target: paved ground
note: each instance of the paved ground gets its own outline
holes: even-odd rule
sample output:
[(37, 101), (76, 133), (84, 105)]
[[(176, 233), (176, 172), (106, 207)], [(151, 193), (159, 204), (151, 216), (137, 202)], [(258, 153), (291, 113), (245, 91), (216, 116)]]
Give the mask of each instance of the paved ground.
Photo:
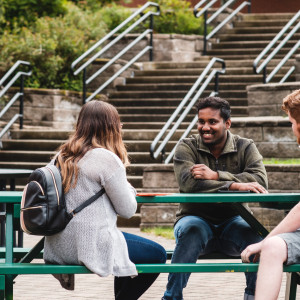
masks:
[[(14, 288), (15, 300), (32, 300), (75, 299), (90, 299), (113, 300), (113, 277), (102, 278), (96, 275), (88, 274), (84, 275), (76, 275), (75, 291), (67, 291), (62, 288), (57, 280), (51, 275), (21, 275), (16, 278)], [(244, 273), (224, 273), (206, 274), (208, 273), (198, 274), (192, 274), (188, 284), (184, 291), (184, 300), (191, 300), (205, 299), (210, 300), (243, 300), (243, 292), (245, 285)], [(163, 294), (167, 280), (167, 274), (161, 274), (154, 284), (150, 288), (140, 299), (143, 300), (153, 299), (160, 300)], [(140, 232), (138, 228), (125, 228), (124, 231), (136, 234), (150, 238), (160, 243), (167, 249), (174, 249), (174, 241), (151, 235)], [(39, 238), (33, 237), (25, 236), (24, 243), (25, 248), (33, 245)], [(284, 277), (279, 299), (284, 299), (285, 283), (285, 274)], [(297, 295), (300, 300), (300, 288)]]

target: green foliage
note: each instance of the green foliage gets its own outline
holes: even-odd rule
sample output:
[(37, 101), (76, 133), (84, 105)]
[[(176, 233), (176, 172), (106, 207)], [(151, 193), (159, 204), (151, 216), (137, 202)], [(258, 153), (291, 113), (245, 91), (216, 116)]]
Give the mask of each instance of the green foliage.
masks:
[[(117, 26), (132, 14), (132, 10), (116, 4), (110, 0), (73, 0), (74, 3), (66, 0), (0, 0), (0, 26), (4, 24), (0, 38), (0, 71), (6, 71), (18, 60), (25, 60), (30, 62), (33, 67), (32, 77), (26, 78), (26, 86), (38, 88), (55, 88), (75, 90), (82, 90), (82, 84), (80, 76), (72, 76), (71, 63), (88, 49), (92, 45)], [(194, 17), (189, 2), (182, 0), (155, 0), (161, 7), (161, 16), (154, 16), (154, 31), (159, 33), (201, 34), (202, 21)], [(149, 20), (131, 32), (142, 32), (142, 28), (149, 28)], [(132, 24), (133, 20), (126, 28)]]
[(2, 0), (1, 6), (0, 17), (1, 27), (8, 27), (12, 29), (18, 27), (27, 26), (35, 22), (39, 18), (45, 16), (56, 17), (54, 16), (62, 15), (66, 13), (66, 0)]
[(298, 158), (291, 158), (287, 159), (279, 158), (265, 158), (263, 161), (264, 164), (286, 164), (299, 165), (300, 163), (300, 159)]
[(154, 28), (155, 32), (160, 33), (168, 33), (191, 34), (203, 34), (203, 18), (195, 18), (192, 12), (191, 3), (185, 0), (154, 0), (154, 2), (158, 3), (160, 6), (161, 15), (154, 18)]
[[(117, 27), (120, 24), (125, 20), (132, 14), (132, 10), (128, 8), (114, 4), (112, 4), (102, 8), (100, 11), (102, 15), (102, 19), (105, 23), (110, 31)], [(132, 24), (132, 22), (129, 24), (123, 30), (123, 31)]]
[(32, 87), (55, 88), (77, 90), (81, 90), (81, 81), (79, 76), (74, 77), (70, 68), (72, 62), (91, 46), (95, 41), (104, 36), (106, 32), (106, 26), (103, 22), (100, 13), (84, 13), (79, 8), (74, 5), (69, 5), (67, 14), (63, 17), (58, 17), (54, 18), (46, 17), (39, 18), (34, 25), (28, 28), (24, 27), (19, 31), (11, 33), (7, 31), (4, 32), (0, 40), (0, 68), (7, 70), (16, 60), (25, 60), (30, 62), (33, 67), (32, 75), (26, 81), (26, 86)]
[[(100, 8), (110, 4), (114, 5), (115, 3), (120, 1), (121, 0), (70, 0), (73, 2), (78, 6), (83, 9), (86, 10), (90, 10), (94, 11)], [(130, 0), (123, 0), (122, 2), (126, 3), (130, 3), (132, 1)]]
[(156, 235), (156, 236), (160, 236), (169, 239), (175, 239), (173, 229), (173, 227), (150, 227), (148, 228), (144, 228), (140, 231), (144, 232)]

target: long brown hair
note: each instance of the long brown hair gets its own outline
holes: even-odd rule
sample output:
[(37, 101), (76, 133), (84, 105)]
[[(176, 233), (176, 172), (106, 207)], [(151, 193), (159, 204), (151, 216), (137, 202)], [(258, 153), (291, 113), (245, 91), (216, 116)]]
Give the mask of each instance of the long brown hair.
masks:
[[(59, 148), (60, 153), (57, 159), (59, 166), (60, 166), (63, 180), (64, 191), (68, 192), (71, 186), (75, 186), (77, 182), (78, 174), (78, 168), (77, 164), (82, 157), (90, 150), (94, 148), (104, 148), (113, 152), (121, 159), (125, 166), (129, 164), (129, 162), (126, 149), (122, 139), (120, 117), (115, 107), (106, 102), (94, 100), (84, 104), (80, 111), (75, 131), (68, 141)], [(73, 185), (72, 184), (73, 176), (74, 178)]]

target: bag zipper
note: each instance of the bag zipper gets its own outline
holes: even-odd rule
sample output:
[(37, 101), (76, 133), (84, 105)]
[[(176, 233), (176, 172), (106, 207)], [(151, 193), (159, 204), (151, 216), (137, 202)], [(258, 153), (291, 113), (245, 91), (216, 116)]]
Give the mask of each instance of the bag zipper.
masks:
[(58, 206), (60, 204), (60, 200), (57, 186), (56, 184), (54, 175), (51, 169), (47, 167), (46, 167), (49, 171), (53, 179), (53, 181), (55, 188), (56, 193), (58, 201)]

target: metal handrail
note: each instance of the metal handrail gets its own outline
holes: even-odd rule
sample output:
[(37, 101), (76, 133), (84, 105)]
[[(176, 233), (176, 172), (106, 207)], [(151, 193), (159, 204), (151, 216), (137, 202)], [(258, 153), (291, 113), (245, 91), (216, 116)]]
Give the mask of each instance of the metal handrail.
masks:
[(0, 112), (0, 119), (4, 115), (15, 102), (20, 99), (19, 113), (14, 115), (8, 123), (0, 132), (0, 148), (2, 147), (1, 140), (4, 135), (15, 122), (19, 119), (20, 124), (18, 125), (21, 130), (23, 127), (23, 112), (24, 104), (23, 106), (24, 98), (24, 76), (29, 76), (32, 74), (32, 70), (31, 66), (29, 62), (25, 61), (18, 60), (9, 70), (2, 78), (0, 82), (1, 87), (10, 77), (18, 67), (24, 65), (29, 68), (27, 72), (23, 71), (18, 71), (13, 77), (3, 88), (0, 92), (0, 98), (3, 97), (10, 87), (20, 78), (20, 89), (6, 105)]
[[(152, 51), (153, 47), (153, 15), (160, 15), (160, 8), (158, 4), (153, 2), (148, 2), (137, 10), (129, 17), (104, 37), (91, 47), (71, 64), (71, 67), (74, 71), (74, 75), (77, 75), (83, 71), (83, 103), (87, 102), (94, 98), (97, 94), (107, 86), (119, 75), (129, 67), (144, 54), (149, 50), (149, 60), (153, 61), (153, 55)], [(88, 84), (98, 76), (123, 55), (134, 46), (143, 38), (150, 33), (149, 45), (144, 48), (123, 67), (121, 73), (120, 71), (101, 86), (90, 96), (86, 99), (86, 85)], [(150, 16), (150, 28), (146, 30), (137, 38), (122, 50), (99, 70), (87, 79), (86, 76), (86, 68), (90, 65), (98, 58), (119, 41), (128, 33), (141, 23), (148, 18)], [(123, 28), (137, 16), (141, 17), (137, 20), (125, 30), (117, 36), (91, 57), (92, 58), (87, 59), (88, 56), (116, 34), (119, 30)], [(157, 11), (149, 11), (145, 13), (143, 12), (151, 6), (155, 7)], [(76, 69), (75, 68), (81, 61), (86, 61)]]
[[(168, 142), (192, 108), (203, 92), (214, 77), (215, 77), (215, 94), (218, 94), (219, 80), (219, 74), (224, 74), (226, 70), (226, 66), (224, 60), (215, 57), (211, 59), (211, 60), (196, 81), (169, 119), (155, 138), (151, 144), (150, 149), (150, 156), (154, 159), (158, 157), (161, 152), (163, 162), (168, 163), (172, 158), (172, 151), (169, 155), (165, 160), (165, 147)], [(216, 62), (221, 63), (223, 69), (214, 69), (213, 66)], [(191, 126), (195, 119), (194, 119), (184, 134), (187, 135), (195, 124), (195, 123)], [(162, 137), (169, 129), (169, 131), (156, 150), (155, 149)], [(172, 127), (171, 126), (172, 124), (179, 115), (181, 115)], [(184, 110), (184, 106), (188, 103), (188, 104)], [(197, 87), (200, 89), (196, 92)]]
[[(259, 74), (263, 69), (263, 83), (268, 83), (281, 68), (288, 60), (297, 50), (300, 46), (300, 39), (293, 47), (278, 64), (271, 73), (267, 77), (267, 65), (273, 58), (282, 48), (293, 36), (297, 32), (300, 27), (300, 21), (295, 26), (294, 24), (300, 16), (300, 9), (280, 31), (273, 39), (264, 49), (257, 57), (254, 61), (253, 66), (254, 73)], [(285, 37), (269, 55), (265, 58), (263, 62), (258, 66), (259, 63), (268, 52), (281, 38), (289, 29), (290, 31)], [(284, 83), (291, 73), (292, 74), (295, 69), (293, 65), (279, 82)]]
[[(217, 26), (208, 34), (207, 32), (208, 26), (213, 20), (217, 17), (227, 8), (237, 0), (231, 0), (227, 1), (219, 8), (208, 18), (208, 11), (213, 5), (218, 0), (202, 0), (194, 6), (194, 15), (197, 19), (198, 18), (203, 15), (204, 15), (204, 24), (203, 47), (203, 55), (206, 55), (207, 51), (207, 41), (212, 37), (226, 24), (235, 16), (246, 6), (248, 6), (248, 13), (252, 12), (251, 11), (251, 0), (247, 1), (243, 1), (240, 5)], [(202, 8), (201, 7), (204, 3), (209, 2), (207, 5)]]

